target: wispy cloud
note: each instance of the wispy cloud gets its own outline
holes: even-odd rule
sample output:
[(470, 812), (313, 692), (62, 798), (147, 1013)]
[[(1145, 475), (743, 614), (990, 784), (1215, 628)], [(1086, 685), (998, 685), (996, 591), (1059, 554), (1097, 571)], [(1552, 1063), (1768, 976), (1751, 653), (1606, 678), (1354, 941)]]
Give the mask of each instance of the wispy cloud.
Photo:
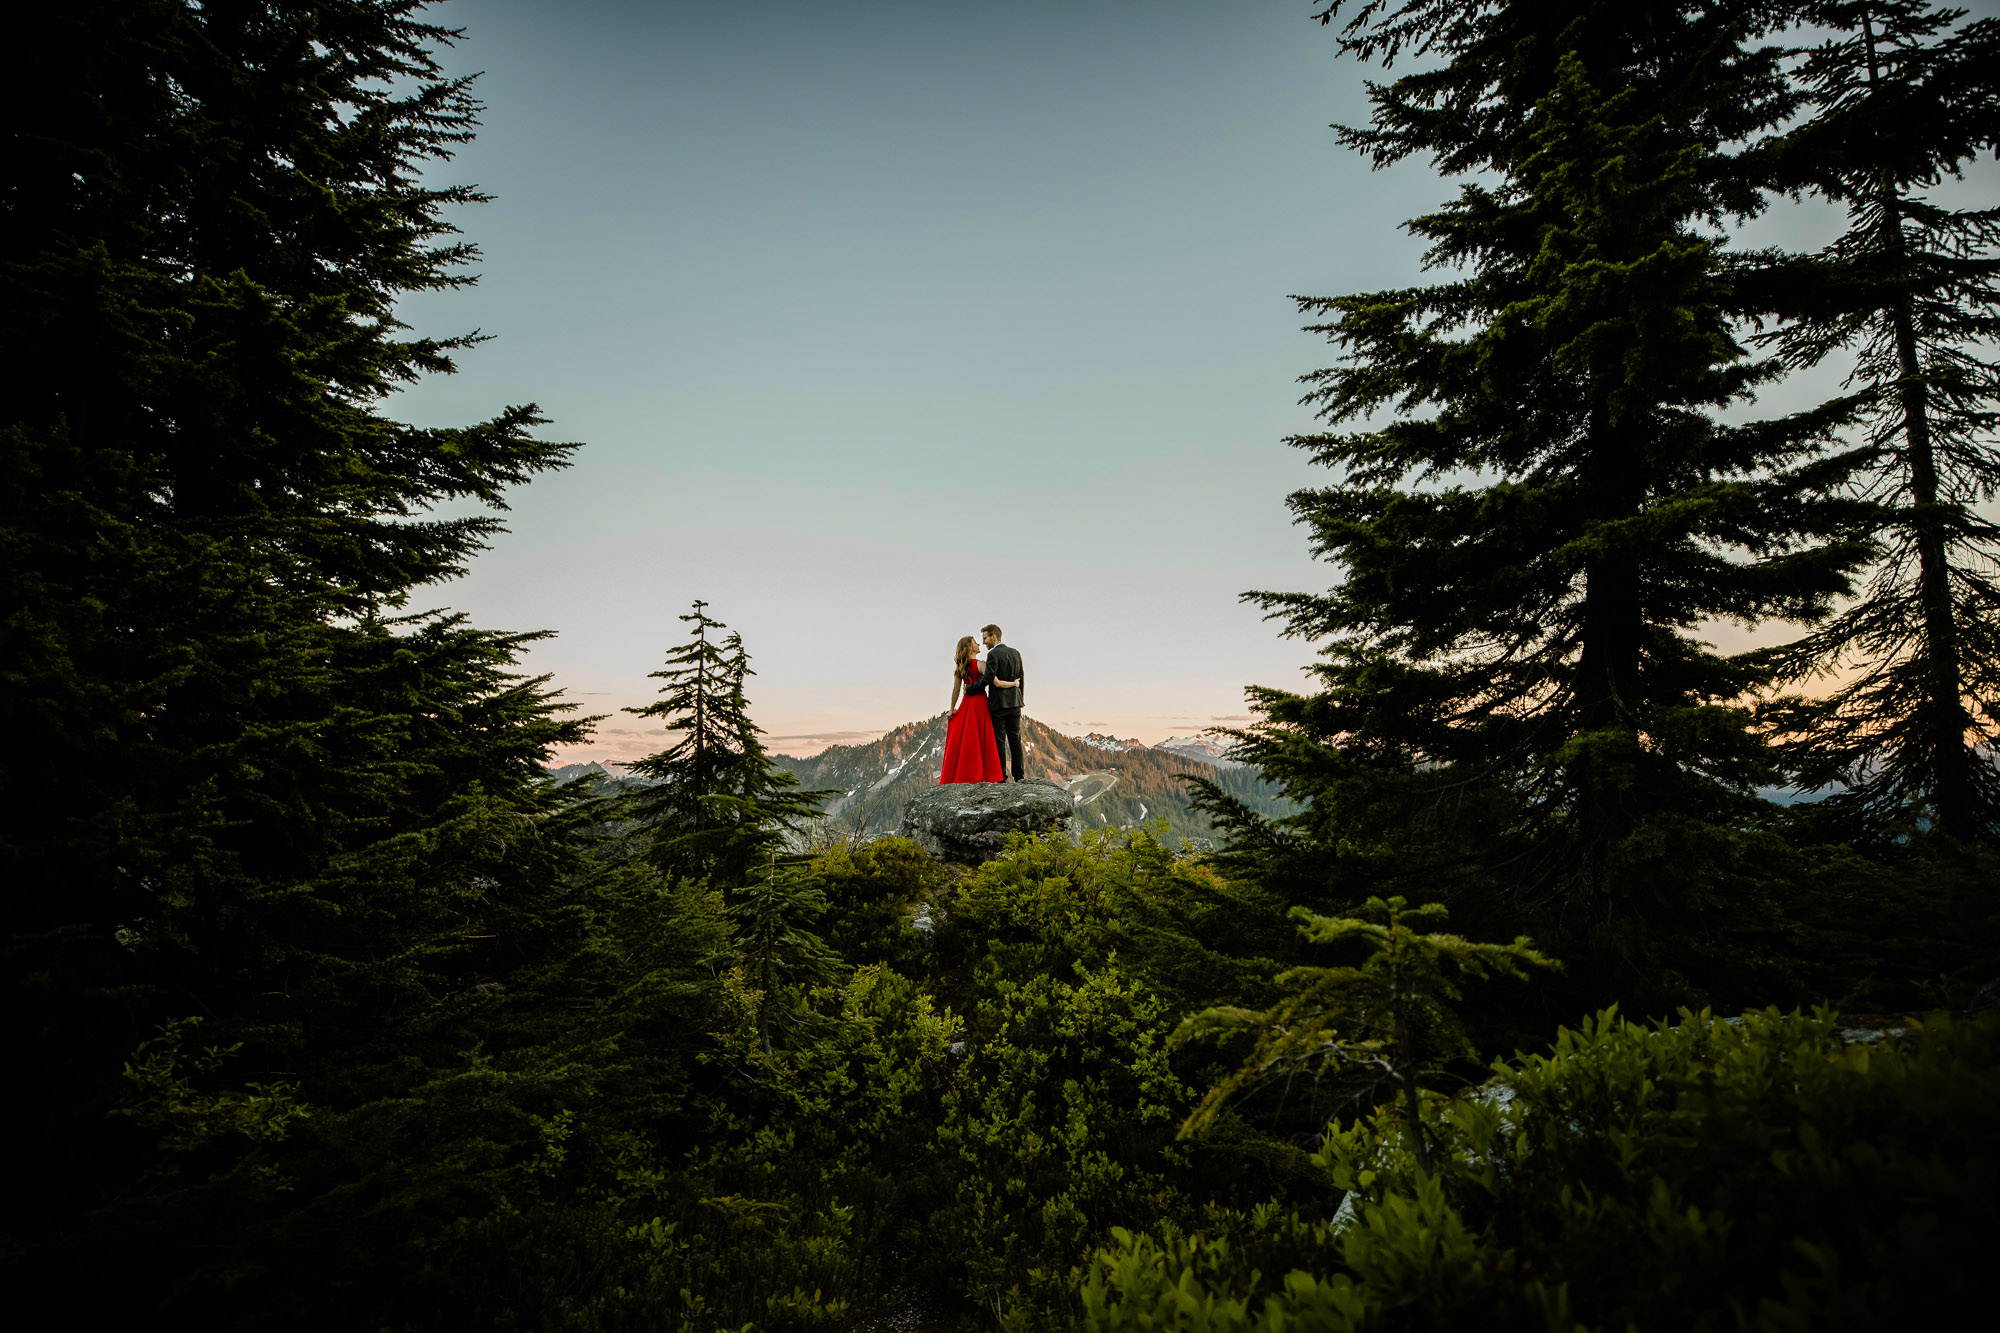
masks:
[(870, 742), (883, 736), (889, 728), (871, 730), (832, 731), (803, 735), (765, 736), (764, 743), (767, 749), (773, 752), (796, 757), (810, 757), (834, 745), (849, 745)]

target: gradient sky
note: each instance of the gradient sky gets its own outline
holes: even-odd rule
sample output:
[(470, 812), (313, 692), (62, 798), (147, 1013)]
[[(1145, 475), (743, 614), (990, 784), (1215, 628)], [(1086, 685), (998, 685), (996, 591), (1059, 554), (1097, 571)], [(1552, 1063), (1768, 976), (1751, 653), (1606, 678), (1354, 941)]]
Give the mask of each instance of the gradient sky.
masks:
[[(483, 252), (477, 288), (406, 301), (404, 316), (425, 333), (479, 328), (495, 339), (461, 358), (461, 374), (414, 387), (394, 409), (418, 423), (460, 423), (532, 399), (553, 419), (550, 436), (587, 442), (572, 468), (515, 492), (506, 534), (439, 598), (492, 628), (556, 630), (528, 659), (592, 712), (614, 714), (573, 758), (627, 759), (659, 747), (659, 733), (613, 710), (643, 701), (692, 597), (743, 635), (753, 657), (752, 710), (776, 749), (799, 754), (865, 738), (946, 707), (953, 642), (996, 620), (1029, 664), (1029, 714), (1070, 733), (1096, 729), (1151, 742), (1241, 718), (1245, 684), (1295, 685), (1312, 652), (1236, 601), (1242, 589), (1325, 587), (1283, 502), (1289, 490), (1325, 480), (1281, 439), (1311, 426), (1295, 377), (1330, 360), (1285, 297), (1392, 286), (1418, 278), (1417, 248), (1398, 225), (1451, 192), (1421, 164), (1379, 174), (1339, 148), (1327, 123), (1366, 119), (1363, 77), (1296, 0), (1071, 0), (1067, 3), (639, 3), (634, 0), (445, 0), (432, 19), (468, 30), (448, 68), (483, 72), (484, 130), (444, 174), (498, 196), (461, 219)], [(1765, 224), (1790, 236), (1817, 229), (1803, 216)]]

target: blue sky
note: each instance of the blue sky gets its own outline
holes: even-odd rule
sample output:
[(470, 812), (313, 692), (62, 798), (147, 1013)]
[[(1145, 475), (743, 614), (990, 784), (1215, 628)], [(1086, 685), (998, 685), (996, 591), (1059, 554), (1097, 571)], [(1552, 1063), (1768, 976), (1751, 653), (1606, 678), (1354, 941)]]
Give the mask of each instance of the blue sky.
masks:
[[(484, 129), (446, 173), (497, 196), (461, 219), (483, 252), (477, 288), (408, 301), (404, 316), (427, 333), (478, 327), (495, 339), (463, 357), (461, 374), (413, 388), (395, 409), (420, 422), (459, 422), (532, 399), (553, 418), (550, 435), (587, 442), (572, 469), (517, 491), (505, 536), (440, 597), (493, 628), (556, 630), (529, 660), (596, 713), (643, 702), (692, 597), (744, 635), (755, 664), (753, 711), (779, 748), (804, 754), (943, 710), (956, 637), (997, 620), (1030, 666), (1029, 714), (1069, 731), (1102, 730), (1151, 742), (1241, 716), (1245, 684), (1294, 685), (1311, 654), (1235, 600), (1242, 589), (1325, 586), (1283, 504), (1289, 490), (1321, 480), (1281, 438), (1311, 426), (1295, 378), (1329, 360), (1285, 297), (1396, 286), (1420, 273), (1400, 221), (1442, 200), (1450, 189), (1420, 165), (1379, 174), (1339, 148), (1327, 123), (1365, 120), (1364, 69), (1336, 59), (1331, 38), (1295, 0), (707, 4), (446, 0), (433, 17), (468, 31), (449, 68), (483, 71)], [(587, 755), (615, 760), (658, 747), (638, 719), (614, 716)]]

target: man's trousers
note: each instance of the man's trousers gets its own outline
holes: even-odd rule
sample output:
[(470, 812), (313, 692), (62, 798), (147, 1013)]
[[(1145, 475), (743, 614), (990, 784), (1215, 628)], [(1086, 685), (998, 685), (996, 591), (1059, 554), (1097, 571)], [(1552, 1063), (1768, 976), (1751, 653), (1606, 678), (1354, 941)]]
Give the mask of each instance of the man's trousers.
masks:
[(1003, 782), (1008, 776), (1008, 757), (1011, 751), (1012, 763), (1012, 775), (1016, 780), (1025, 777), (1023, 743), (1021, 737), (1021, 708), (990, 709), (989, 715), (999, 756)]

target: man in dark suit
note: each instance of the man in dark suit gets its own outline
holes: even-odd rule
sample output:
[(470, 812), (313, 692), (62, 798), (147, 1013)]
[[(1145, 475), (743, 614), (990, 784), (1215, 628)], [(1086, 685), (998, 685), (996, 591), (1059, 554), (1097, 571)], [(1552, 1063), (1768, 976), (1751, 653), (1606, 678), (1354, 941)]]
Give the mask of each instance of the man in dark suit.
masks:
[(1020, 653), (1002, 643), (1002, 631), (997, 625), (989, 624), (982, 629), (982, 638), (987, 651), (985, 675), (988, 684), (985, 696), (1000, 759), (1002, 782), (1007, 780), (1009, 755), (1011, 751), (1013, 780), (1019, 782), (1024, 776), (1024, 753), (1020, 727), (1024, 696), (1024, 666)]

